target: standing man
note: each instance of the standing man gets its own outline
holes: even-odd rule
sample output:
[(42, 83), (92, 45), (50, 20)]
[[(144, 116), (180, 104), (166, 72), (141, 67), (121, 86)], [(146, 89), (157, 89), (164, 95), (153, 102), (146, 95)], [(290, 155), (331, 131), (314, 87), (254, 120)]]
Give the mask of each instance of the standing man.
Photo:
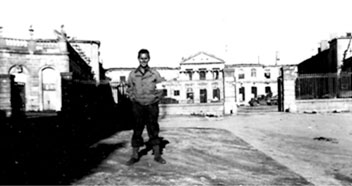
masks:
[(138, 153), (140, 147), (144, 145), (142, 134), (146, 125), (149, 138), (149, 143), (153, 146), (154, 156), (154, 160), (159, 163), (164, 164), (167, 162), (161, 157), (161, 148), (160, 150), (161, 139), (159, 136), (159, 131), (160, 131), (158, 122), (159, 110), (158, 103), (162, 96), (162, 91), (156, 89), (156, 84), (161, 82), (164, 79), (160, 76), (159, 72), (149, 67), (148, 64), (150, 57), (149, 51), (145, 49), (141, 49), (138, 53), (139, 66), (134, 70), (130, 72), (127, 83), (128, 84), (127, 93), (128, 97), (132, 102), (132, 108), (135, 121), (135, 125), (133, 128), (133, 133), (131, 145), (132, 145), (132, 155), (130, 159), (127, 163), (127, 165), (131, 165), (139, 161), (139, 157)]

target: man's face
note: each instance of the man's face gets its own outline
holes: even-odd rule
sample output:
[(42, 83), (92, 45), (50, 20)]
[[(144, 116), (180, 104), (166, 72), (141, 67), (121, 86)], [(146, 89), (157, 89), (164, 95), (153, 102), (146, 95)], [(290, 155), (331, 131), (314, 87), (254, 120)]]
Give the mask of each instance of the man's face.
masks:
[(141, 53), (143, 54), (140, 54), (139, 59), (138, 57), (140, 64), (141, 67), (146, 67), (148, 65), (149, 59), (149, 55), (145, 53)]

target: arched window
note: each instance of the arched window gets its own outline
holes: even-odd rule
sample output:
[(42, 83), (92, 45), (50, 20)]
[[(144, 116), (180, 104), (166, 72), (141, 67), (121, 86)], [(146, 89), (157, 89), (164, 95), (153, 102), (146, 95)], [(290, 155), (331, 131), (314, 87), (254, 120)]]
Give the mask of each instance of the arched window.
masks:
[(43, 103), (43, 110), (56, 110), (59, 108), (57, 94), (56, 90), (57, 80), (58, 76), (55, 70), (51, 68), (44, 68), (41, 72), (42, 82), (41, 80), (42, 86), (42, 91), (43, 99), (42, 97)]
[(202, 71), (199, 72), (199, 79), (201, 80), (205, 80), (206, 78), (206, 72), (202, 70)]
[(27, 78), (27, 77), (24, 71), (24, 67), (21, 65), (17, 65), (13, 66), (9, 71), (9, 74), (11, 74), (15, 76), (15, 82), (18, 83), (22, 83), (22, 84), (26, 82)]
[(54, 70), (51, 68), (46, 68), (42, 70), (42, 82), (43, 90), (55, 90), (56, 78), (57, 78), (56, 75), (55, 70)]
[(186, 93), (187, 103), (193, 103), (194, 99), (194, 95), (193, 90), (192, 88), (187, 88), (187, 89)]

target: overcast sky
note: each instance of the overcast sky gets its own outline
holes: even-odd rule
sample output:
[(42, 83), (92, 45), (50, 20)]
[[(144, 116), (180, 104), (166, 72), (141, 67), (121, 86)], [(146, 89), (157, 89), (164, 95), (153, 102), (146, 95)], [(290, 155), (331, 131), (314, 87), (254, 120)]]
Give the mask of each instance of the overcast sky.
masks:
[(250, 63), (275, 64), (275, 58), (277, 51), (280, 59), (279, 64), (296, 64), (316, 54), (320, 40), (330, 40), (333, 35), (339, 36), (348, 32), (352, 32), (352, 1), (347, 0), (208, 0), (70, 0), (1, 0), (0, 24), (3, 28), (3, 35), (12, 37), (29, 38), (28, 29), (31, 24), (35, 31), (35, 37), (42, 38), (54, 38), (53, 29), (60, 29), (60, 25), (64, 23), (67, 34), (78, 39), (101, 40), (101, 57), (105, 68), (114, 67), (132, 67), (138, 65), (137, 56), (138, 49), (145, 48), (150, 49), (151, 55), (150, 66), (178, 66), (182, 58), (186, 58), (200, 51), (206, 52), (224, 60), (229, 64), (240, 63)]

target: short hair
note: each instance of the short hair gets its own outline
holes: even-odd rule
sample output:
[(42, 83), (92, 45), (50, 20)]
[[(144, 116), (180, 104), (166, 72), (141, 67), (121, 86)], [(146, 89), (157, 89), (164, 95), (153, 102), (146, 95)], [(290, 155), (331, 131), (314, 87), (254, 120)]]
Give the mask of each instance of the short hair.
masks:
[(141, 54), (147, 54), (150, 59), (150, 55), (148, 50), (146, 49), (142, 49), (140, 50), (139, 50), (138, 54), (138, 58), (139, 58)]

